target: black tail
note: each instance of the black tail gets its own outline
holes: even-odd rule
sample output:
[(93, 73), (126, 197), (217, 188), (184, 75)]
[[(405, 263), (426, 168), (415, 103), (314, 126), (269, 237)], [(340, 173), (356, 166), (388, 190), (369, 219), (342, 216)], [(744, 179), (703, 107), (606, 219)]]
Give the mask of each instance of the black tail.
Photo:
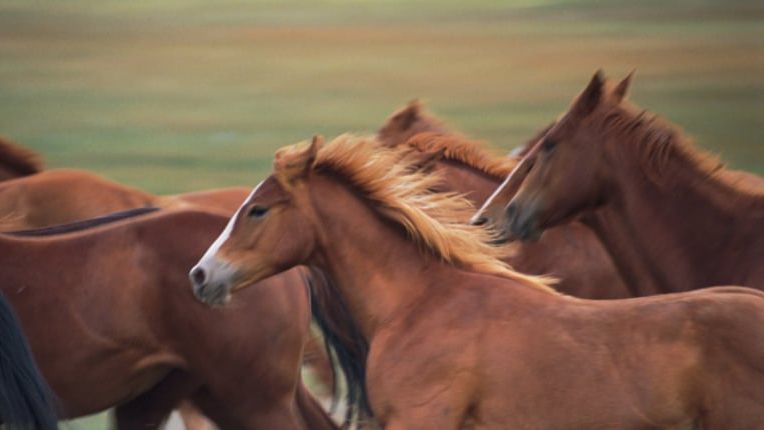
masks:
[[(359, 424), (374, 420), (373, 413), (369, 405), (366, 390), (366, 380), (365, 375), (369, 346), (359, 329), (330, 279), (321, 271), (316, 268), (310, 267), (310, 275), (306, 277), (311, 296), (311, 307), (314, 320), (322, 331), (326, 348), (333, 368), (337, 364), (346, 384), (346, 397), (347, 409), (342, 428), (350, 428), (354, 423)], [(337, 374), (335, 373), (334, 391), (336, 400), (338, 391)]]
[(50, 390), (44, 381), (35, 363), (31, 352), (15, 314), (4, 296), (0, 293), (0, 422), (3, 422), (8, 430), (54, 430), (58, 428), (53, 398)]

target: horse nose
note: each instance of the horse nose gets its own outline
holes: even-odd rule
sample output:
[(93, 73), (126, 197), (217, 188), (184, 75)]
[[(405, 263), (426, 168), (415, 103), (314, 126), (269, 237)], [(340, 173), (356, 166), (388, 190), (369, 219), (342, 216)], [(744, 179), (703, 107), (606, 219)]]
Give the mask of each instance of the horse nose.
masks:
[(470, 224), (476, 226), (481, 226), (485, 225), (488, 221), (488, 218), (484, 215), (479, 214), (474, 216), (470, 219)]
[(190, 271), (189, 276), (193, 284), (197, 287), (204, 285), (207, 278), (207, 274), (205, 270), (200, 266), (196, 266)]

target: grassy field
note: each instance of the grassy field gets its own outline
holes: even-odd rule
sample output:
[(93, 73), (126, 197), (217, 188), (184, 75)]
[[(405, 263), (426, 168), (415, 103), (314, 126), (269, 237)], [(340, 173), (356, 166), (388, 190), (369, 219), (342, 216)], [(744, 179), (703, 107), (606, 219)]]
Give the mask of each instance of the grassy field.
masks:
[[(401, 1), (188, 1), (149, 2), (0, 0), (0, 133), (42, 152), (51, 167), (81, 167), (160, 194), (227, 185), (253, 185), (269, 171), (273, 150), (318, 133), (331, 136), (347, 131), (373, 132), (391, 111), (417, 96), (455, 127), (504, 149), (519, 143), (563, 110), (598, 67), (617, 79), (636, 67), (633, 100), (679, 124), (704, 147), (720, 153), (732, 166), (764, 173), (764, 4), (759, 1), (665, 1), (523, 0), (511, 3), (493, 0)], [(104, 428), (102, 417), (69, 425), (71, 429)]]

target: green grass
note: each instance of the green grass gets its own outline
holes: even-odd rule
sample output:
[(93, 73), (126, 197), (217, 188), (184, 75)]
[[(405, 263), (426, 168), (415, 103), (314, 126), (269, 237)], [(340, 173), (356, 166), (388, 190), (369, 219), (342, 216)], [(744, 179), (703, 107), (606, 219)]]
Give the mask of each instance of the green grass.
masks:
[[(704, 147), (720, 153), (733, 166), (764, 174), (764, 5), (758, 1), (662, 1), (530, 0), (503, 2), (496, 0), (403, 1), (177, 1), (50, 1), (0, 1), (0, 132), (44, 153), (50, 166), (82, 167), (160, 194), (227, 185), (253, 185), (268, 172), (274, 149), (318, 133), (331, 136), (347, 131), (373, 132), (391, 111), (414, 97), (423, 97), (449, 124), (506, 149), (522, 141), (562, 111), (598, 67), (617, 79), (636, 67), (633, 100), (679, 124)], [(90, 426), (75, 424), (71, 428), (101, 428), (102, 420)]]

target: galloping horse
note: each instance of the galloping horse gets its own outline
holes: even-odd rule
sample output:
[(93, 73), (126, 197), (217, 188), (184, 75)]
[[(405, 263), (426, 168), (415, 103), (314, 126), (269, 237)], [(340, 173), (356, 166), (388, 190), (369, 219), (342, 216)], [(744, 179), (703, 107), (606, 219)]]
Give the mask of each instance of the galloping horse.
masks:
[(103, 218), (95, 228), (79, 225), (80, 230), (62, 234), (27, 237), (0, 235), (0, 275), (3, 280), (2, 291), (16, 308), (41, 369), (60, 400), (64, 417), (82, 416), (115, 406), (118, 429), (156, 429), (181, 399), (190, 398), (212, 420), (225, 429), (334, 429), (334, 424), (300, 382), (300, 365), (310, 319), (309, 296), (299, 269), (259, 282), (244, 299), (246, 307), (212, 310), (197, 303), (188, 289), (187, 270), (224, 226), (229, 215), (191, 210), (158, 211), (140, 210), (141, 216), (104, 224)]
[(42, 158), (39, 154), (16, 143), (5, 137), (0, 136), (0, 181), (31, 175), (39, 172), (43, 170), (43, 165)]
[(486, 245), (487, 233), (461, 222), (473, 207), (457, 195), (429, 191), (437, 182), (435, 175), (423, 174), (393, 151), (380, 151), (376, 141), (342, 137), (323, 147), (316, 137), (311, 144), (288, 147), (277, 152), (273, 174), (260, 183), (191, 272), (195, 295), (210, 305), (243, 306), (229, 297), (254, 282), (302, 263), (324, 272), (335, 289), (328, 296), (344, 303), (370, 349), (364, 366), (370, 407), (385, 429), (482, 429), (527, 428), (582, 429), (602, 428), (751, 429), (764, 421), (764, 292), (736, 287), (635, 299), (592, 302), (558, 294), (532, 276), (519, 274), (497, 259), (503, 249)]
[(48, 387), (38, 370), (19, 322), (14, 312), (4, 296), (0, 293), (0, 353), (0, 423), (10, 430), (54, 430), (58, 428), (54, 403)]
[[(764, 182), (762, 178), (748, 173), (729, 171), (715, 158), (694, 148), (677, 128), (624, 101), (631, 76), (614, 86), (606, 82), (599, 71), (568, 111), (523, 160), (512, 176), (483, 207), (478, 215), (509, 235), (524, 239), (537, 237), (541, 231), (579, 217), (595, 231), (610, 253), (623, 276), (635, 294), (642, 295), (695, 289), (713, 285), (734, 284), (764, 289)], [(519, 192), (505, 192), (519, 186)]]
[[(538, 242), (517, 244), (505, 262), (520, 272), (539, 275), (550, 275), (560, 280), (555, 286), (561, 292), (582, 298), (603, 299), (626, 298), (630, 295), (605, 249), (590, 229), (577, 222), (549, 230)], [(436, 189), (443, 191), (455, 191), (465, 196), (476, 206), (480, 206), (501, 183), (517, 163), (515, 159), (495, 156), (488, 151), (483, 144), (459, 136), (420, 132), (399, 148), (411, 148), (426, 154), (435, 154), (434, 168), (443, 178), (442, 185)]]

